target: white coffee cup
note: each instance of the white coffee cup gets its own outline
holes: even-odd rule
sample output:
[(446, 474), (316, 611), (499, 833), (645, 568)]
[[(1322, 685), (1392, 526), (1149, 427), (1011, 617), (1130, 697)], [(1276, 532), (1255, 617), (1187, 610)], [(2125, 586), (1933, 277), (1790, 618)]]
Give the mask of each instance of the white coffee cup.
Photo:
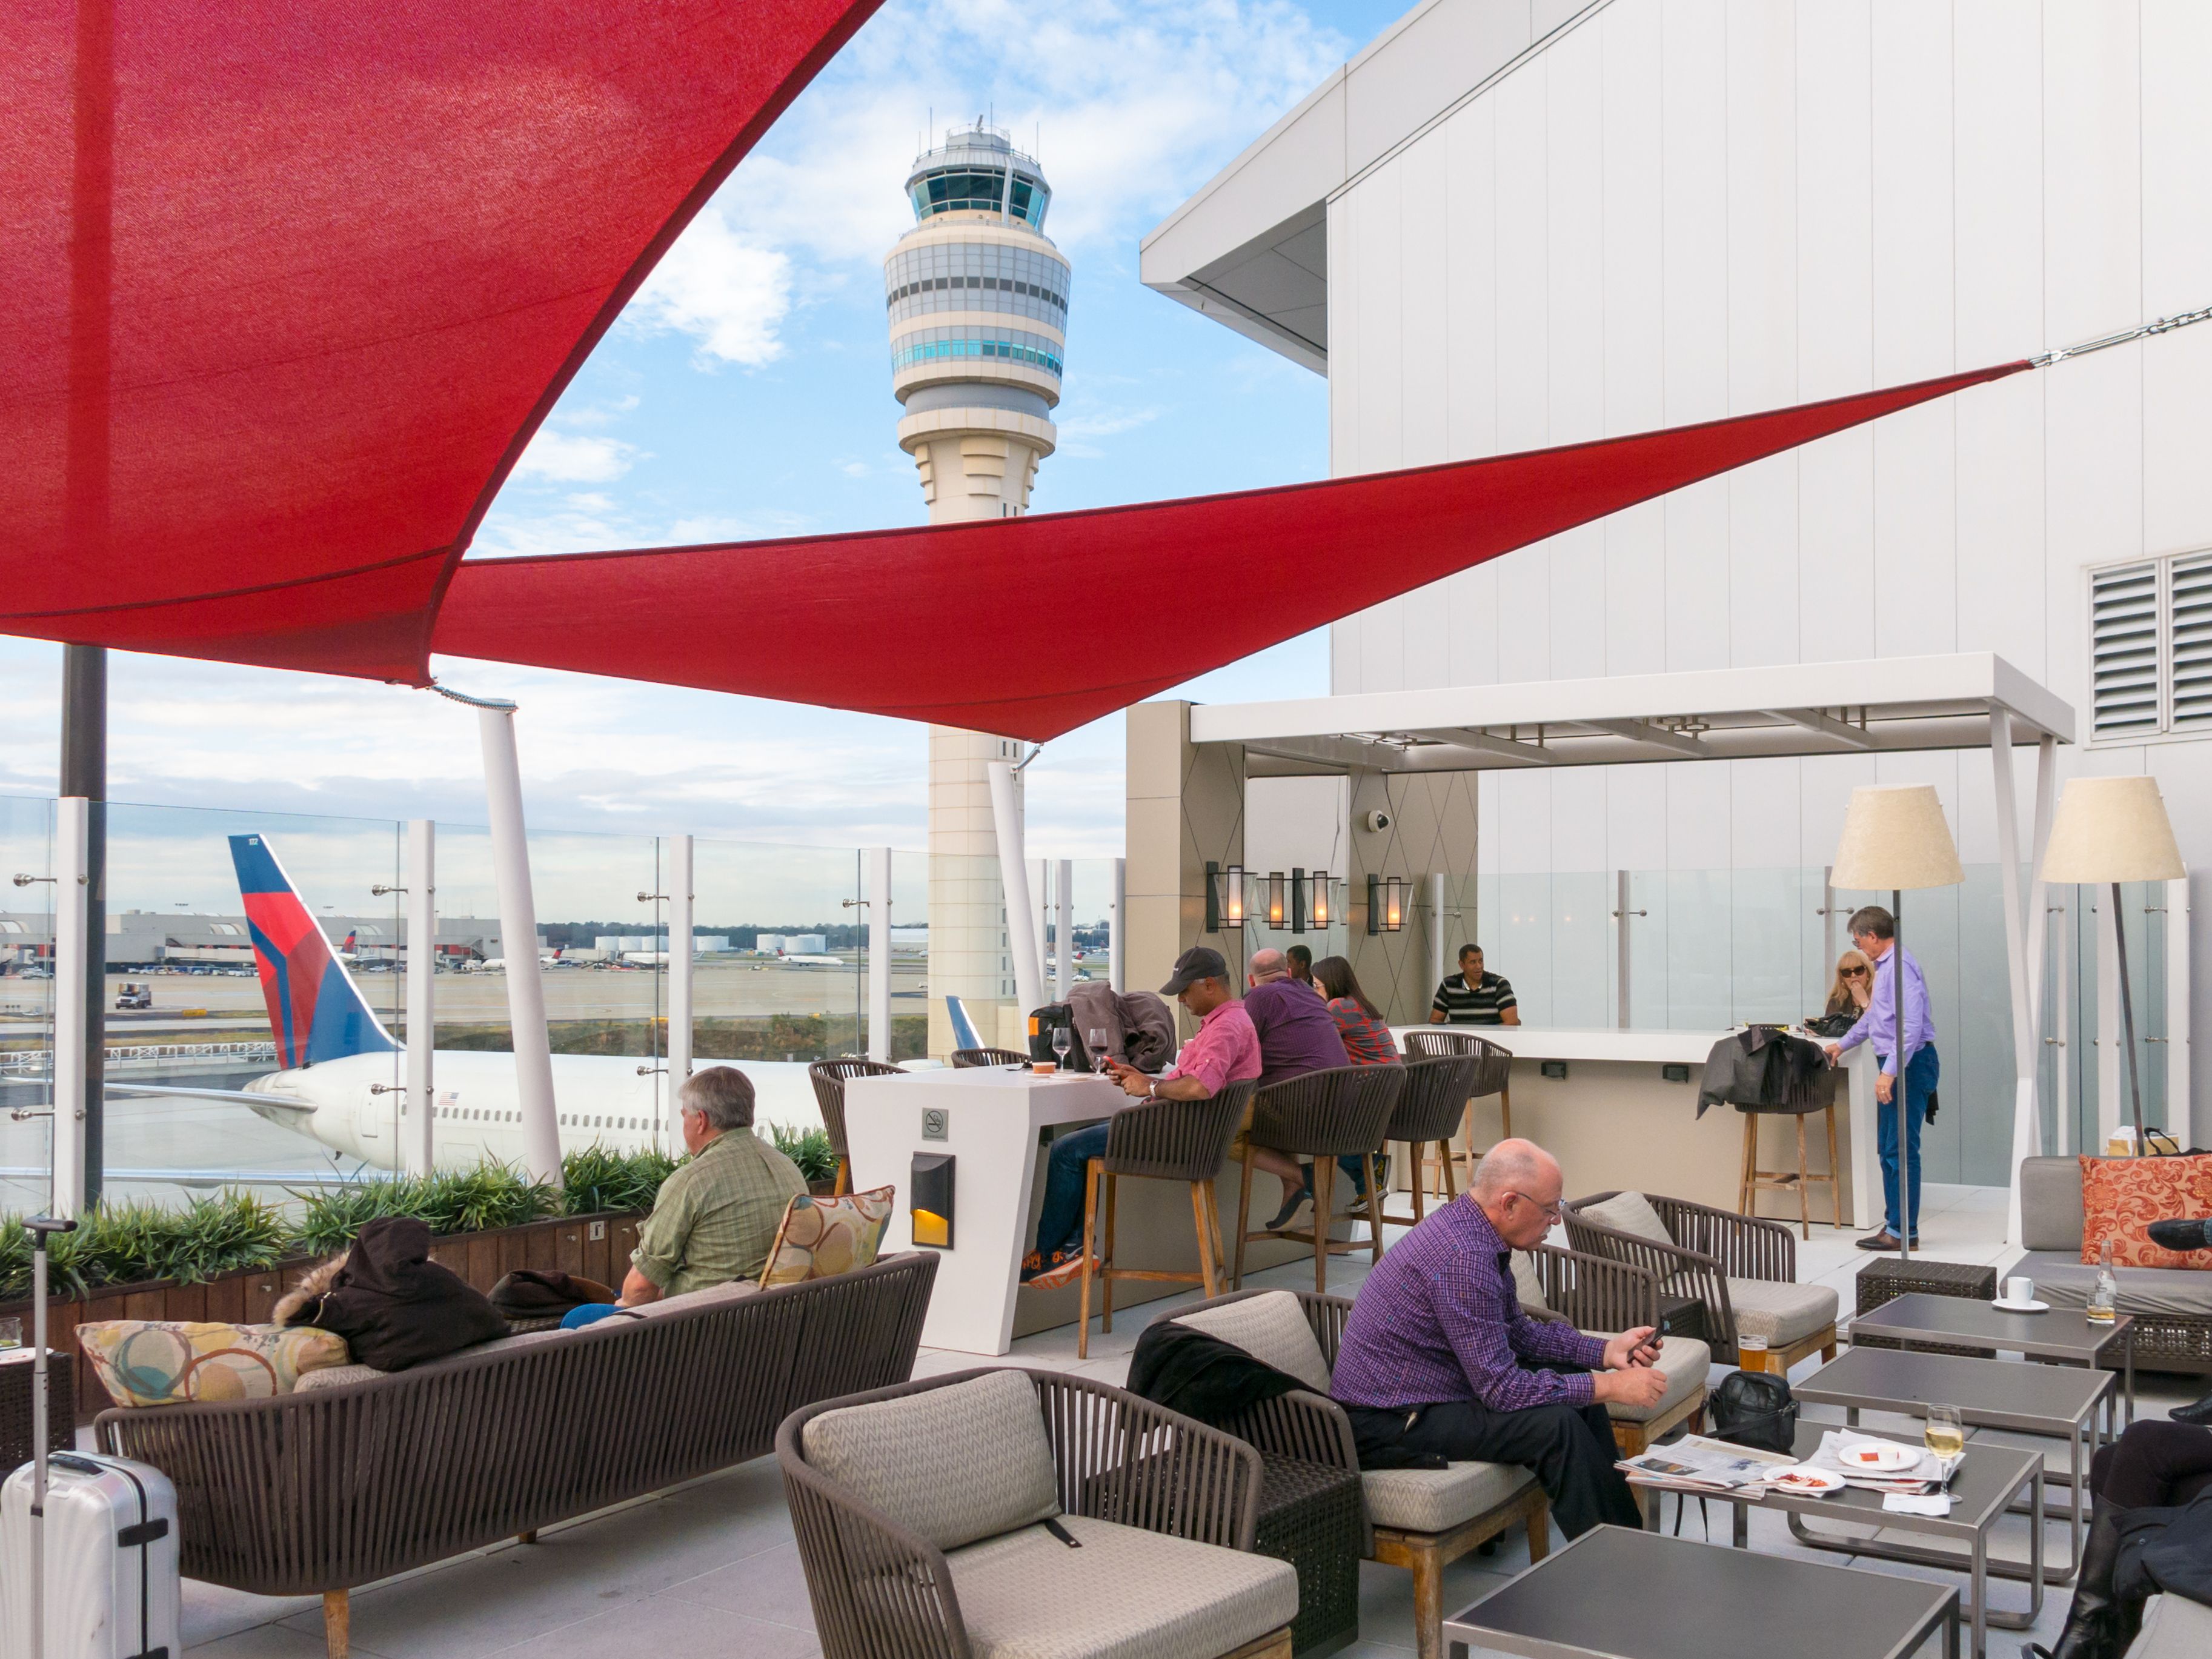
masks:
[(2027, 1304), (2033, 1299), (2034, 1282), (2031, 1277), (2011, 1277), (2005, 1280), (2005, 1301), (2015, 1305)]

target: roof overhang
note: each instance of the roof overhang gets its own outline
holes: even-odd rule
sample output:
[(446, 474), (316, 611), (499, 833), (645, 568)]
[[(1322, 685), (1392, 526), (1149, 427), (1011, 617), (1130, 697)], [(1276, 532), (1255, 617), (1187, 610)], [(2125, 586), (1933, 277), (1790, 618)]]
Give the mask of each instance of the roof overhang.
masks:
[(1388, 772), (1436, 772), (1984, 748), (1992, 743), (1992, 713), (2008, 712), (2014, 743), (2074, 742), (2074, 709), (2062, 699), (1994, 653), (1978, 653), (1370, 693), (1267, 702), (1194, 706), (1189, 726), (1194, 743), (1241, 744), (1256, 775), (1370, 769)]

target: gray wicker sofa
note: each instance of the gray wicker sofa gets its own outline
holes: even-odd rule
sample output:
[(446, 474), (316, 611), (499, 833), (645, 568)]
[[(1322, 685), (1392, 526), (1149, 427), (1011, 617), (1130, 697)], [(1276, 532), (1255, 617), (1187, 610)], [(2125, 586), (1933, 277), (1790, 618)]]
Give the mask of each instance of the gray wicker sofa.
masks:
[(154, 1464), (177, 1486), (184, 1575), (258, 1595), (322, 1595), (330, 1659), (345, 1659), (349, 1589), (712, 1473), (771, 1452), (780, 1422), (811, 1403), (905, 1382), (910, 1374), (937, 1267), (935, 1253), (917, 1251), (842, 1275), (763, 1291), (744, 1284), (670, 1300), (642, 1319), (611, 1319), (577, 1331), (541, 1331), (480, 1345), (428, 1365), (254, 1401), (104, 1411), (94, 1425), (102, 1449)]
[[(2021, 1164), (2022, 1243), (2027, 1253), (2004, 1273), (2033, 1279), (2038, 1297), (2059, 1308), (2083, 1308), (2098, 1269), (2081, 1260), (2083, 1240), (2082, 1176), (2079, 1159), (2072, 1156), (2029, 1158)], [(2171, 1269), (2123, 1267), (2116, 1269), (2119, 1312), (2133, 1316), (2134, 1358), (2140, 1369), (2202, 1374), (2212, 1373), (2212, 1269)]]

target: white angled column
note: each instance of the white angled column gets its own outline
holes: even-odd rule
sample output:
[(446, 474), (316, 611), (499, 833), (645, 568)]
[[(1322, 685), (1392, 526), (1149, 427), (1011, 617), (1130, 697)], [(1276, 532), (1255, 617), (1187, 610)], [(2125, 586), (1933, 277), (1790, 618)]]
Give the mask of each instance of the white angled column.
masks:
[(434, 823), (416, 819), (408, 825), (405, 882), (407, 890), (406, 1006), (406, 1125), (403, 1146), (403, 1166), (410, 1175), (427, 1175), (434, 1169), (434, 1089), (435, 976), (437, 957), (437, 916), (434, 881)]
[(665, 1055), (666, 1091), (660, 1114), (669, 1133), (671, 1148), (681, 1145), (679, 1093), (693, 1071), (695, 1012), (695, 840), (690, 835), (666, 838), (667, 863), (663, 883), (668, 906), (668, 1032)]
[(892, 849), (885, 846), (867, 850), (868, 947), (867, 1016), (866, 1056), (883, 1064), (891, 1060), (892, 1031), (890, 1006), (891, 952), (891, 885)]
[(87, 1189), (85, 1118), (87, 1079), (85, 1053), (88, 1012), (88, 951), (93, 947), (88, 919), (90, 803), (82, 797), (62, 797), (57, 803), (54, 884), (55, 926), (52, 1145), (52, 1192), (49, 1212), (59, 1218), (76, 1218), (83, 1211)]
[(1066, 1003), (1073, 983), (1073, 860), (1064, 859), (1056, 863), (1056, 908), (1054, 915), (1054, 1000)]
[(541, 973), (538, 957), (538, 934), (511, 704), (477, 704), (486, 776), (488, 811), (503, 948), (508, 968), (505, 975), (523, 1130), (523, 1169), (530, 1178), (559, 1187), (562, 1166)]
[(1044, 1003), (1043, 983), (1035, 921), (1037, 913), (1031, 902), (1024, 844), (1022, 783), (1012, 762), (992, 761), (988, 765), (993, 813), (1008, 918), (1007, 941), (1013, 966), (1018, 1001), (1024, 1014)]
[(1111, 886), (1109, 918), (1109, 984), (1117, 995), (1125, 992), (1127, 860), (1118, 857), (1111, 861)]

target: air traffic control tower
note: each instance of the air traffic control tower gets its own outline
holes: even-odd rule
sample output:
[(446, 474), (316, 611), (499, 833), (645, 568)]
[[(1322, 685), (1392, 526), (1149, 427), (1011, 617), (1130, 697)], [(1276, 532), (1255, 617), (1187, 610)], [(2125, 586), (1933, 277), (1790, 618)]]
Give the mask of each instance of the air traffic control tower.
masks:
[[(932, 524), (1013, 516), (1026, 512), (1038, 464), (1057, 444), (1050, 413), (1060, 399), (1071, 267), (1042, 231), (1050, 191), (1036, 161), (1013, 149), (1007, 134), (981, 124), (948, 132), (944, 144), (919, 156), (906, 182), (916, 222), (886, 258), (884, 270), (894, 394), (904, 408), (896, 438), (915, 459)], [(929, 1054), (942, 1057), (955, 1046), (944, 996), (960, 995), (986, 1045), (1012, 1042), (1017, 1007), (987, 768), (990, 760), (1019, 758), (1018, 741), (946, 727), (930, 729)]]

